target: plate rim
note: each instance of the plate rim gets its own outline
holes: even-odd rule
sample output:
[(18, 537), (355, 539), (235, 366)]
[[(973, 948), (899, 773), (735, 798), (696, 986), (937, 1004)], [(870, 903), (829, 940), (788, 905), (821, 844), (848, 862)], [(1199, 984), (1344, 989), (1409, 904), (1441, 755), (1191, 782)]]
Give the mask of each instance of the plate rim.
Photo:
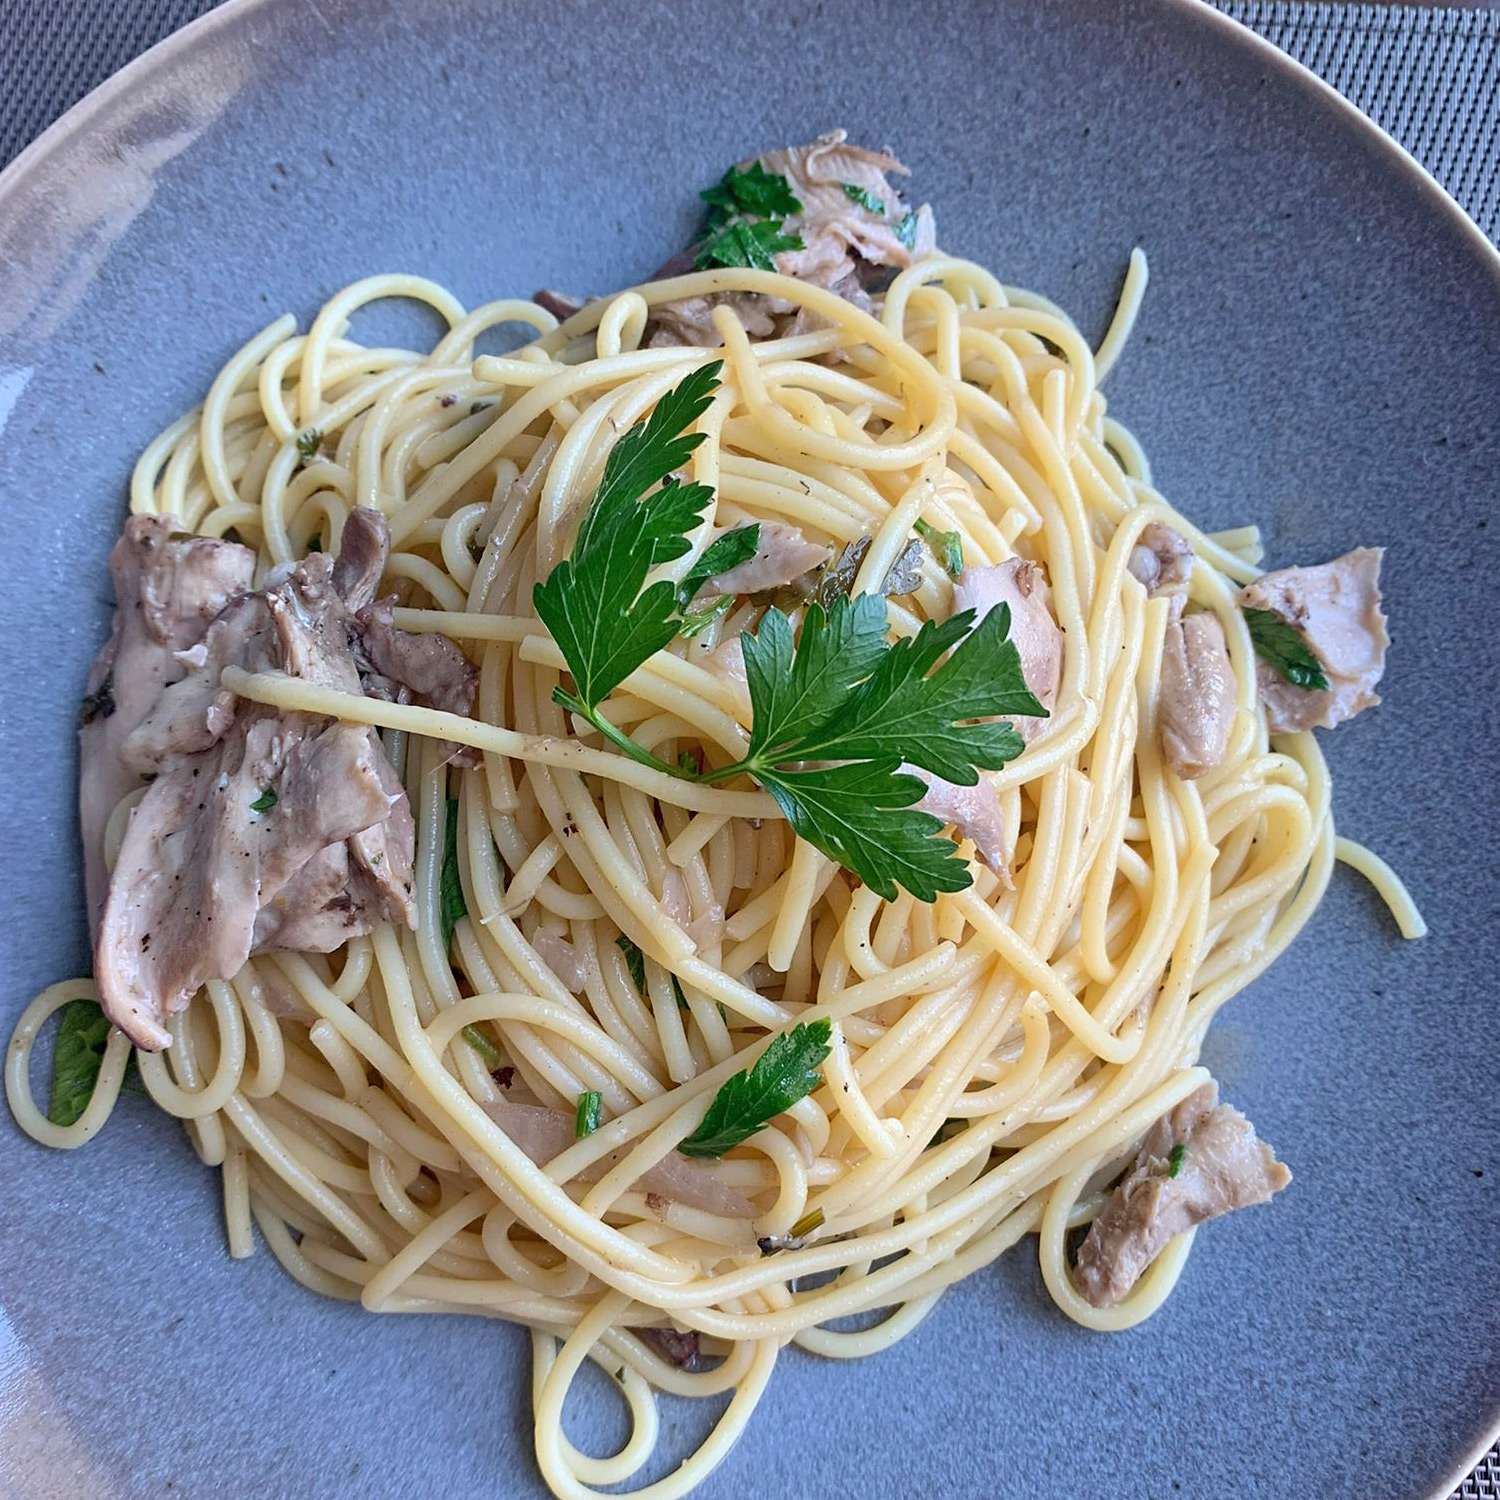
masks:
[[(1437, 178), (1392, 135), (1313, 70), (1239, 20), (1218, 9), (1210, 0), (1138, 0), (1189, 24), (1200, 24), (1308, 93), (1384, 157), (1387, 165), (1422, 191), (1428, 211), (1448, 220), (1458, 231), (1468, 251), (1500, 288), (1500, 249)], [(56, 156), (82, 141), (110, 109), (124, 102), (135, 86), (220, 32), (241, 26), (254, 16), (294, 4), (296, 0), (223, 0), (212, 9), (173, 30), (122, 66), (72, 104), (0, 170), (0, 218), (24, 192), (33, 175), (45, 171)], [(1500, 1403), (1497, 1399), (1478, 1441), (1460, 1455), (1435, 1487), (1425, 1490), (1417, 1500), (1449, 1500), (1500, 1442)]]

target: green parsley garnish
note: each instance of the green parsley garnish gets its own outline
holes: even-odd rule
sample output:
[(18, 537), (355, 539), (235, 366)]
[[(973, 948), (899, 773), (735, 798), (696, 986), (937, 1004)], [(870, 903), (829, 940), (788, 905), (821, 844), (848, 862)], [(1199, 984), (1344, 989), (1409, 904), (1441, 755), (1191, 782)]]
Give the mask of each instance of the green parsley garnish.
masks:
[(685, 639), (692, 639), (707, 629), (716, 621), (732, 611), (736, 602), (735, 595), (721, 595), (708, 604), (685, 612), (680, 618), (678, 634)]
[(1179, 1143), (1173, 1147), (1169, 1156), (1168, 1177), (1174, 1179), (1178, 1177), (1186, 1152), (1185, 1143)]
[(639, 665), (670, 643), (679, 630), (676, 586), (664, 579), (642, 590), (650, 570), (689, 551), (686, 534), (696, 526), (713, 493), (705, 484), (683, 483), (674, 476), (705, 436), (690, 430), (710, 404), (722, 361), (701, 366), (661, 399), (646, 422), (635, 424), (610, 451), (599, 488), (580, 529), (570, 558), (557, 566), (533, 591), (534, 608), (561, 650), (574, 680), (574, 692), (555, 687), (553, 700), (590, 723), (609, 741), (637, 761), (676, 773), (625, 736), (598, 712), (598, 705)]
[(861, 187), (854, 183), (845, 181), (841, 185), (844, 192), (850, 200), (874, 214), (884, 216), (885, 206), (881, 199), (867, 189)]
[(745, 169), (731, 167), (717, 183), (700, 195), (708, 205), (704, 238), (693, 263), (699, 270), (715, 265), (775, 270), (773, 255), (780, 251), (805, 248), (802, 238), (784, 233), (784, 217), (801, 211), (802, 205), (784, 176), (767, 172), (758, 160)]
[(898, 241), (910, 252), (914, 250), (917, 226), (917, 214), (913, 211), (908, 213), (895, 225), (895, 231)]
[(759, 161), (754, 161), (746, 168), (731, 167), (714, 186), (700, 193), (701, 199), (708, 205), (707, 224), (709, 228), (718, 227), (733, 217), (751, 214), (764, 218), (781, 218), (801, 211), (802, 205), (784, 176), (768, 172)]
[(754, 557), (759, 549), (760, 531), (759, 523), (754, 523), (728, 531), (715, 539), (694, 563), (678, 587), (677, 597), (679, 608), (685, 609), (705, 583)]
[(1256, 653), (1296, 687), (1309, 690), (1328, 690), (1329, 683), (1320, 663), (1296, 628), (1274, 611), (1247, 607), (1242, 610), (1249, 629), (1251, 641)]
[(465, 1042), (483, 1058), (487, 1065), (493, 1069), (501, 1064), (501, 1054), (490, 1039), (474, 1024), (463, 1026), (460, 1033)]
[(786, 234), (780, 221), (770, 220), (751, 221), (733, 220), (708, 236), (696, 254), (694, 264), (697, 269), (706, 269), (712, 266), (741, 267), (771, 271), (776, 269), (774, 257), (778, 252), (805, 248), (801, 236)]
[(927, 543), (934, 556), (943, 566), (950, 577), (956, 579), (964, 569), (964, 555), (961, 535), (957, 532), (940, 530), (919, 517), (913, 524), (916, 531)]
[(323, 547), (321, 537), (317, 534), (313, 534), (309, 539), (307, 545), (307, 550), (309, 554), (322, 553)]
[(266, 812), (275, 806), (278, 800), (278, 795), (274, 787), (268, 786), (261, 793), (250, 805), (251, 810), (260, 813)]
[(444, 838), (439, 887), (439, 905), (444, 952), (450, 949), (454, 930), (458, 921), (468, 913), (459, 873), (457, 845), (459, 802), (450, 796), (447, 800), (444, 827)]
[(80, 1118), (90, 1102), (103, 1061), (111, 1024), (97, 1003), (87, 998), (68, 1001), (61, 1009), (52, 1061), (51, 1089), (47, 1117), (56, 1126), (70, 1126)]
[(762, 1129), (773, 1119), (817, 1088), (823, 1080), (820, 1068), (830, 1051), (831, 1022), (826, 1018), (799, 1025), (776, 1036), (750, 1069), (735, 1074), (722, 1085), (699, 1126), (677, 1148), (689, 1157), (718, 1158)]
[[(885, 601), (875, 595), (837, 599), (830, 614), (810, 604), (798, 643), (786, 616), (771, 608), (755, 634), (741, 637), (753, 714), (749, 751), (743, 759), (704, 776), (711, 783), (747, 771), (778, 801), (796, 833), (856, 874), (888, 901), (901, 885), (922, 902), (972, 883), (939, 819), (911, 807), (925, 792), (921, 780), (898, 769), (903, 760), (957, 784), (974, 785), (978, 769), (997, 769), (1020, 754), (1024, 743), (1011, 724), (992, 720), (998, 714), (1044, 715), (1045, 710), (1025, 686), (1015, 644), (1006, 639), (1010, 612), (1002, 605), (973, 628), (972, 610), (940, 623), (926, 621), (915, 637), (889, 644)], [(810, 767), (805, 762), (840, 762)]]
[(624, 957), (628, 972), (639, 994), (645, 996), (647, 985), (642, 950), (630, 939), (622, 933), (615, 941)]
[[(975, 627), (972, 611), (922, 626), (916, 637), (891, 644), (883, 598), (838, 596), (829, 607), (811, 602), (797, 640), (787, 615), (770, 608), (755, 635), (741, 636), (753, 712), (749, 753), (738, 762), (698, 776), (709, 783), (748, 773), (777, 799), (798, 834), (855, 873), (887, 900), (900, 885), (923, 902), (972, 882), (939, 820), (912, 807), (925, 790), (919, 778), (897, 770), (906, 761), (957, 784), (974, 785), (980, 769), (997, 769), (1021, 753), (1021, 737), (996, 715), (1046, 715), (1024, 682), (1005, 607), (993, 611)], [(598, 707), (615, 687), (681, 630), (677, 590), (665, 580), (643, 587), (651, 568), (680, 556), (712, 495), (705, 485), (680, 483), (673, 475), (702, 439), (687, 430), (708, 407), (720, 365), (713, 363), (691, 374), (611, 450), (600, 487), (569, 557), (534, 589), (534, 607), (562, 651), (574, 689), (554, 688), (554, 701), (592, 725), (613, 745), (643, 764), (681, 778), (691, 773), (651, 754), (605, 718)]]
[(317, 455), (322, 441), (321, 431), (315, 427), (298, 434), (295, 445), (299, 458), (299, 469)]
[(575, 1129), (576, 1138), (581, 1139), (591, 1135), (600, 1127), (602, 1098), (598, 1091), (589, 1091), (580, 1094), (577, 1101)]
[(702, 757), (700, 753), (692, 750), (683, 750), (678, 757), (678, 766), (687, 776), (694, 777), (701, 775), (703, 767)]

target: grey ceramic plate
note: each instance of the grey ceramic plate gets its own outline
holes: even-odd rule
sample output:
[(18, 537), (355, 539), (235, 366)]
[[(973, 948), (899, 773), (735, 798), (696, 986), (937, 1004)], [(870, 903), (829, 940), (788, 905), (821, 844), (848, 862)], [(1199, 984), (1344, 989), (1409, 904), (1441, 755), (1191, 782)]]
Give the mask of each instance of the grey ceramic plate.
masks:
[[(1149, 249), (1154, 281), (1139, 334), (1111, 383), (1111, 405), (1145, 440), (1166, 493), (1215, 526), (1259, 520), (1277, 560), (1317, 560), (1357, 543), (1386, 543), (1395, 644), (1384, 707), (1328, 739), (1340, 823), (1404, 870), (1434, 932), (1403, 946), (1372, 893), (1345, 871), (1293, 952), (1221, 1018), (1206, 1059), (1298, 1173), (1276, 1205), (1206, 1230), (1175, 1298), (1142, 1329), (1117, 1337), (1079, 1331), (1047, 1303), (1029, 1246), (955, 1291), (897, 1352), (853, 1366), (788, 1355), (748, 1436), (706, 1487), (705, 1496), (1424, 1496), (1440, 1494), (1484, 1444), (1500, 1411), (1500, 1077), (1496, 1061), (1495, 527), (1489, 528), (1500, 467), (1500, 261), (1431, 182), (1336, 97), (1251, 36), (1187, 0), (785, 6), (745, 0), (675, 4), (241, 0), (158, 48), (76, 109), (0, 179), (0, 494), (13, 562), (0, 601), (5, 843), (0, 1012), (86, 963), (72, 812), (71, 722), (88, 655), (106, 627), (105, 555), (122, 513), (125, 474), (140, 445), (196, 398), (227, 352), (285, 308), (307, 317), (330, 291), (376, 268), (419, 269), (473, 302), (546, 284), (601, 290), (643, 274), (685, 239), (697, 190), (735, 156), (845, 123), (861, 139), (898, 145), (948, 244), (1059, 300), (1098, 336), (1132, 243)], [(264, 1253), (241, 1265), (225, 1257), (215, 1186), (173, 1123), (128, 1099), (99, 1141), (70, 1158), (40, 1150), (1, 1125), (0, 1480), (21, 1497), (533, 1495), (524, 1336), (476, 1320), (375, 1318), (300, 1291)], [(613, 1398), (602, 1387), (576, 1403), (575, 1436), (593, 1446), (619, 1435)], [(702, 1431), (703, 1412), (668, 1403), (666, 1446)]]

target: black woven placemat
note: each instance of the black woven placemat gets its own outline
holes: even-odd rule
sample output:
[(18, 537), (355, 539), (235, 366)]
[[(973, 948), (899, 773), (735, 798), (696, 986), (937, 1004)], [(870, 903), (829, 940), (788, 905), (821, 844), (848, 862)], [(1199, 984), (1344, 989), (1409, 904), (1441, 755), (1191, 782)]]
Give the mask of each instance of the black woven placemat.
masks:
[[(1500, 236), (1500, 9), (1463, 10), (1372, 4), (1293, 3), (1289, 0), (1215, 0), (1221, 10), (1261, 33), (1329, 82), (1401, 143), (1441, 182), (1492, 240)], [(0, 164), (7, 162), (88, 91), (163, 37), (213, 8), (214, 0), (0, 0)], [(1497, 1445), (1454, 1495), (1453, 1500), (1500, 1500), (1500, 1452)]]

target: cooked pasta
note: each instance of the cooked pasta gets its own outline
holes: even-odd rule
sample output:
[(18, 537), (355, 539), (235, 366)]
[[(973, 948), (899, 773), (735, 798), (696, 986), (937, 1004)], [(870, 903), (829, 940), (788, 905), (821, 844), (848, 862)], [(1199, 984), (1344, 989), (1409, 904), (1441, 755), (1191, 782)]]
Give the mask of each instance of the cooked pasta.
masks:
[[(970, 263), (933, 252), (896, 276), (875, 311), (772, 271), (719, 267), (633, 287), (558, 320), (536, 303), (502, 299), (469, 312), (445, 289), (412, 276), (374, 276), (336, 295), (303, 334), (281, 317), (230, 358), (203, 402), (146, 449), (131, 481), (131, 511), (256, 548), (258, 582), (319, 546), (333, 553), (356, 506), (388, 522), (395, 627), (450, 638), (479, 668), (469, 714), (335, 688), (277, 670), (225, 669), (224, 687), (266, 709), (375, 727), (414, 811), (414, 928), (383, 923), (329, 953), (264, 950), (165, 1020), (170, 1046), (136, 1054), (144, 1086), (221, 1173), (229, 1252), (245, 1257), (259, 1238), (304, 1287), (382, 1312), (462, 1312), (522, 1323), (532, 1330), (537, 1462), (555, 1495), (584, 1496), (636, 1476), (655, 1446), (654, 1390), (730, 1399), (704, 1445), (639, 1494), (681, 1496), (713, 1468), (745, 1426), (785, 1344), (844, 1359), (884, 1350), (916, 1326), (946, 1288), (1035, 1233), (1048, 1292), (1071, 1318), (1093, 1329), (1125, 1329), (1157, 1309), (1180, 1275), (1194, 1232), (1176, 1236), (1126, 1296), (1104, 1307), (1083, 1296), (1070, 1265), (1070, 1232), (1094, 1218), (1143, 1135), (1208, 1081), (1197, 1060), (1207, 1025), (1288, 946), (1321, 898), (1338, 856), (1373, 878), (1409, 936), (1421, 921), (1392, 872), (1334, 834), (1328, 772), (1310, 731), (1270, 738), (1239, 588), (1257, 578), (1258, 531), (1203, 532), (1153, 488), (1143, 451), (1109, 414), (1098, 380), (1119, 356), (1147, 280), (1137, 251), (1118, 314), (1097, 355), (1061, 311)], [(683, 478), (712, 488), (712, 506), (667, 574), (680, 580), (714, 529), (775, 522), (835, 553), (867, 538), (853, 592), (876, 590), (921, 523), (957, 537), (967, 569), (1023, 558), (1043, 570), (1064, 647), (1054, 703), (1021, 754), (989, 774), (1003, 818), (1004, 859), (986, 864), (967, 840), (968, 888), (886, 900), (792, 830), (779, 800), (745, 777), (710, 785), (631, 758), (553, 700), (566, 660), (533, 605), (533, 588), (561, 563), (618, 437), (710, 358), (724, 363)], [(723, 765), (745, 754), (752, 706), (724, 646), (763, 617), (764, 600), (739, 595), (703, 631), (648, 658), (607, 698), (606, 719), (660, 761)], [(1188, 780), (1165, 765), (1160, 723), (1164, 641), (1183, 604), (1142, 587), (1130, 560), (1153, 522), (1192, 544), (1185, 604), (1219, 621), (1233, 674), (1232, 723), (1221, 763)], [(820, 1084), (679, 1187), (682, 1144), (721, 1088), (791, 1027), (828, 1023)], [(94, 989), (72, 979), (44, 990), (18, 1022), (5, 1080), (15, 1118), (41, 1142), (73, 1148), (103, 1126), (125, 1076), (130, 1042), (111, 1032), (91, 1099), (72, 1125), (50, 1124), (27, 1079), (34, 1043), (51, 1014)], [(563, 1402), (585, 1359), (618, 1376), (633, 1435), (616, 1456), (587, 1457), (564, 1435)], [(429, 353), (360, 346), (347, 324), (373, 300), (423, 301), (449, 326)], [(887, 613), (896, 640), (952, 613), (955, 585), (935, 548)], [(658, 308), (709, 296), (722, 349), (642, 342)], [(518, 1137), (514, 1100), (555, 1117), (591, 1108), (599, 1128), (543, 1149)], [(753, 341), (724, 295), (750, 292), (804, 311), (800, 329)], [(532, 335), (514, 354), (474, 357), (481, 333), (519, 323)], [(672, 1339), (692, 1334), (701, 1362), (675, 1363)], [(876, 1310), (884, 1321), (850, 1332), (838, 1320)], [(118, 850), (130, 809), (120, 808), (106, 843)]]

